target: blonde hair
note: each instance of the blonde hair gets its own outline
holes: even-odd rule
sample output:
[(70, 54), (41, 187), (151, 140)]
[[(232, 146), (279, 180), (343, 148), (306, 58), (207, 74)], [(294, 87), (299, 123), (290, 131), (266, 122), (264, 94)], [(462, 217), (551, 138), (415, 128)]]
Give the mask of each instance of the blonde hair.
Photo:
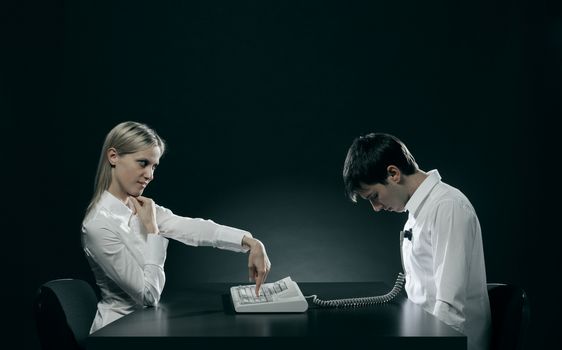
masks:
[(86, 217), (99, 200), (104, 192), (109, 188), (112, 179), (111, 170), (112, 167), (107, 157), (107, 152), (110, 148), (114, 148), (119, 156), (134, 153), (152, 147), (159, 147), (163, 156), (165, 149), (165, 142), (155, 131), (145, 124), (132, 121), (127, 121), (117, 125), (107, 134), (102, 148), (95, 179), (94, 194), (86, 210)]

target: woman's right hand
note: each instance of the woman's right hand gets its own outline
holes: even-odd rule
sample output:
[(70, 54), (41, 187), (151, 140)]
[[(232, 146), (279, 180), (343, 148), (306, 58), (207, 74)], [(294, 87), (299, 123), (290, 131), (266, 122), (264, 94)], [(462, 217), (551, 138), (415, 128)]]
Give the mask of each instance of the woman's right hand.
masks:
[(255, 292), (258, 297), (260, 288), (265, 281), (271, 268), (271, 264), (266, 252), (265, 247), (262, 242), (254, 238), (245, 235), (242, 240), (242, 244), (250, 248), (249, 259), (248, 257), (249, 281), (255, 281), (256, 285)]
[(156, 213), (155, 204), (153, 200), (149, 198), (141, 196), (135, 197), (129, 196), (129, 198), (132, 202), (134, 206), (136, 213), (146, 229), (148, 234), (158, 234), (159, 232), (156, 219)]

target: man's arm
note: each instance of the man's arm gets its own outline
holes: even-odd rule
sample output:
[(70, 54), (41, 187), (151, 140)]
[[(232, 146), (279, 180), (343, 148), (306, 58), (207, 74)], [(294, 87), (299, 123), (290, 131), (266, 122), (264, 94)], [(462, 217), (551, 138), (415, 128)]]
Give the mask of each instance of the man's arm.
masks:
[(451, 200), (442, 202), (438, 205), (431, 237), (433, 254), (433, 267), (436, 290), (436, 301), (433, 314), (446, 323), (463, 333), (466, 319), (465, 308), (467, 293), (469, 271), (475, 235), (477, 231), (478, 223), (475, 212), (471, 206), (461, 201)]

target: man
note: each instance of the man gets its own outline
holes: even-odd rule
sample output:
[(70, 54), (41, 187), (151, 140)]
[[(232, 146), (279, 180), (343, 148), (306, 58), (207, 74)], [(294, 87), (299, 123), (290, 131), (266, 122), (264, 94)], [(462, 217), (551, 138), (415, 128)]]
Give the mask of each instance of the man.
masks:
[(356, 202), (357, 195), (370, 202), (375, 211), (408, 212), (408, 219), (404, 227), (406, 234), (402, 245), (403, 264), (406, 276), (406, 291), (409, 299), (468, 337), (468, 349), (487, 349), (491, 322), (480, 224), (471, 203), (459, 190), (443, 182), (437, 170), (426, 172), (420, 170), (413, 156), (399, 139), (392, 135), (381, 133), (373, 133), (355, 139), (348, 151), (344, 165), (343, 174), (346, 191), (351, 200)]

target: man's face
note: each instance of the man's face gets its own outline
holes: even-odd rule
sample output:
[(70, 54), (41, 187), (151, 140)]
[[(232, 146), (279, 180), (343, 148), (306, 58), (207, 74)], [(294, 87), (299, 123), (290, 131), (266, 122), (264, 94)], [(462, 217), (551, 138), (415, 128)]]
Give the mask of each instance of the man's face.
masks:
[(408, 200), (408, 194), (405, 187), (397, 182), (390, 176), (387, 178), (387, 184), (382, 184), (378, 183), (369, 185), (365, 184), (361, 184), (361, 188), (356, 192), (360, 197), (370, 202), (373, 208), (377, 213), (381, 210), (396, 212), (401, 212), (405, 211), (405, 206)]

